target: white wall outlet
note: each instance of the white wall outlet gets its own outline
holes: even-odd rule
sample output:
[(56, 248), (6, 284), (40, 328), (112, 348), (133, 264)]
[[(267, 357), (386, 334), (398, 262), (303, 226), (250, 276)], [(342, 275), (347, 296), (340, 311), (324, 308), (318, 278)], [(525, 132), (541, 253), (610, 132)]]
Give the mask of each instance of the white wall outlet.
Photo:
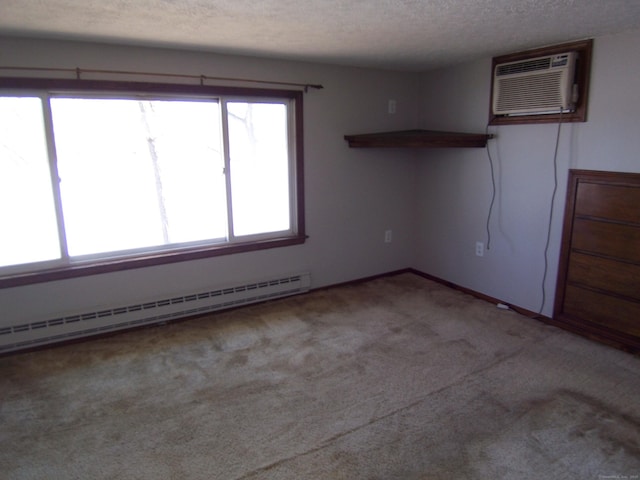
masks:
[(391, 243), (392, 239), (392, 230), (386, 230), (385, 233), (384, 238), (384, 242), (387, 243)]
[(395, 114), (397, 109), (397, 104), (396, 100), (390, 99), (388, 102), (388, 113), (391, 114)]
[(484, 253), (484, 243), (479, 241), (475, 243), (475, 250), (476, 256), (483, 257)]

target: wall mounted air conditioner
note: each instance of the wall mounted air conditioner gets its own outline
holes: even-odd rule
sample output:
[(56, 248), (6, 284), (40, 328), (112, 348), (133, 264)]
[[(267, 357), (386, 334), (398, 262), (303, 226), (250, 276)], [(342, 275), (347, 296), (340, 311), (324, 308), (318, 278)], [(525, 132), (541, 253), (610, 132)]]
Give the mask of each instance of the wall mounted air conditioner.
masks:
[(577, 55), (575, 51), (512, 62), (501, 63), (495, 66), (493, 81), (493, 103), (492, 107), (494, 115), (525, 115), (555, 113), (574, 111), (577, 100), (577, 85), (574, 85), (574, 74)]

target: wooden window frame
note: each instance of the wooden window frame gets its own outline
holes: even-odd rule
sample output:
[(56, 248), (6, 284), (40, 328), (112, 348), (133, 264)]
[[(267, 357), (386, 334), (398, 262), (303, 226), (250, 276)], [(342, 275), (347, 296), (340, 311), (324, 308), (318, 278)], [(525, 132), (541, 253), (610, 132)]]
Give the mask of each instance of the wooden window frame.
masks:
[(183, 96), (188, 95), (231, 96), (246, 98), (285, 98), (295, 102), (292, 126), (295, 140), (295, 197), (296, 231), (291, 235), (239, 242), (216, 244), (156, 252), (146, 252), (138, 255), (96, 260), (90, 263), (80, 263), (51, 268), (37, 269), (22, 273), (10, 274), (0, 277), (0, 288), (7, 288), (52, 281), (173, 263), (188, 261), (246, 252), (301, 244), (305, 242), (304, 167), (303, 122), (303, 92), (298, 90), (282, 90), (262, 88), (258, 89), (254, 88), (135, 82), (124, 82), (93, 80), (77, 80), (0, 77), (0, 91), (59, 91), (80, 92), (141, 93)]
[[(489, 125), (503, 125), (528, 124), (586, 122), (587, 118), (590, 73), (593, 44), (593, 39), (579, 41), (550, 46), (494, 57), (492, 61), (489, 112)], [(493, 100), (494, 72), (497, 64), (508, 62), (519, 61), (542, 56), (553, 55), (572, 51), (578, 53), (578, 60), (576, 64), (576, 79), (578, 86), (578, 99), (575, 111), (561, 114), (538, 114), (514, 116), (495, 115), (492, 108)]]

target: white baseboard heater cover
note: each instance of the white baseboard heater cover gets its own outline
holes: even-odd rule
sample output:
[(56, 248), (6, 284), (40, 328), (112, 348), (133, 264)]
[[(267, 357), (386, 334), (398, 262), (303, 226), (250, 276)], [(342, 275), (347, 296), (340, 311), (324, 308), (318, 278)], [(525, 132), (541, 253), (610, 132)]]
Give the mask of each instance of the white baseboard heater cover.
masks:
[(311, 279), (309, 273), (303, 273), (206, 291), (188, 294), (141, 303), (55, 317), (47, 320), (42, 320), (16, 325), (0, 327), (0, 354), (32, 347), (144, 325), (163, 322), (173, 319), (182, 318), (307, 292), (310, 288)]

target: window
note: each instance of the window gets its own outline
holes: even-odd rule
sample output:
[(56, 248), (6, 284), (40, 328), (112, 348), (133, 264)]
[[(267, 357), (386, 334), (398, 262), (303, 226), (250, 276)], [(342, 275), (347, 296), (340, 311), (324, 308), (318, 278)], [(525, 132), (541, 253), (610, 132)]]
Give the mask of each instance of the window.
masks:
[(64, 82), (51, 80), (53, 88), (0, 90), (0, 223), (4, 228), (0, 240), (0, 284), (15, 285), (15, 278), (29, 278), (24, 283), (113, 270), (300, 243), (304, 241), (302, 189), (301, 92), (181, 86), (128, 84), (115, 85), (84, 81)]

